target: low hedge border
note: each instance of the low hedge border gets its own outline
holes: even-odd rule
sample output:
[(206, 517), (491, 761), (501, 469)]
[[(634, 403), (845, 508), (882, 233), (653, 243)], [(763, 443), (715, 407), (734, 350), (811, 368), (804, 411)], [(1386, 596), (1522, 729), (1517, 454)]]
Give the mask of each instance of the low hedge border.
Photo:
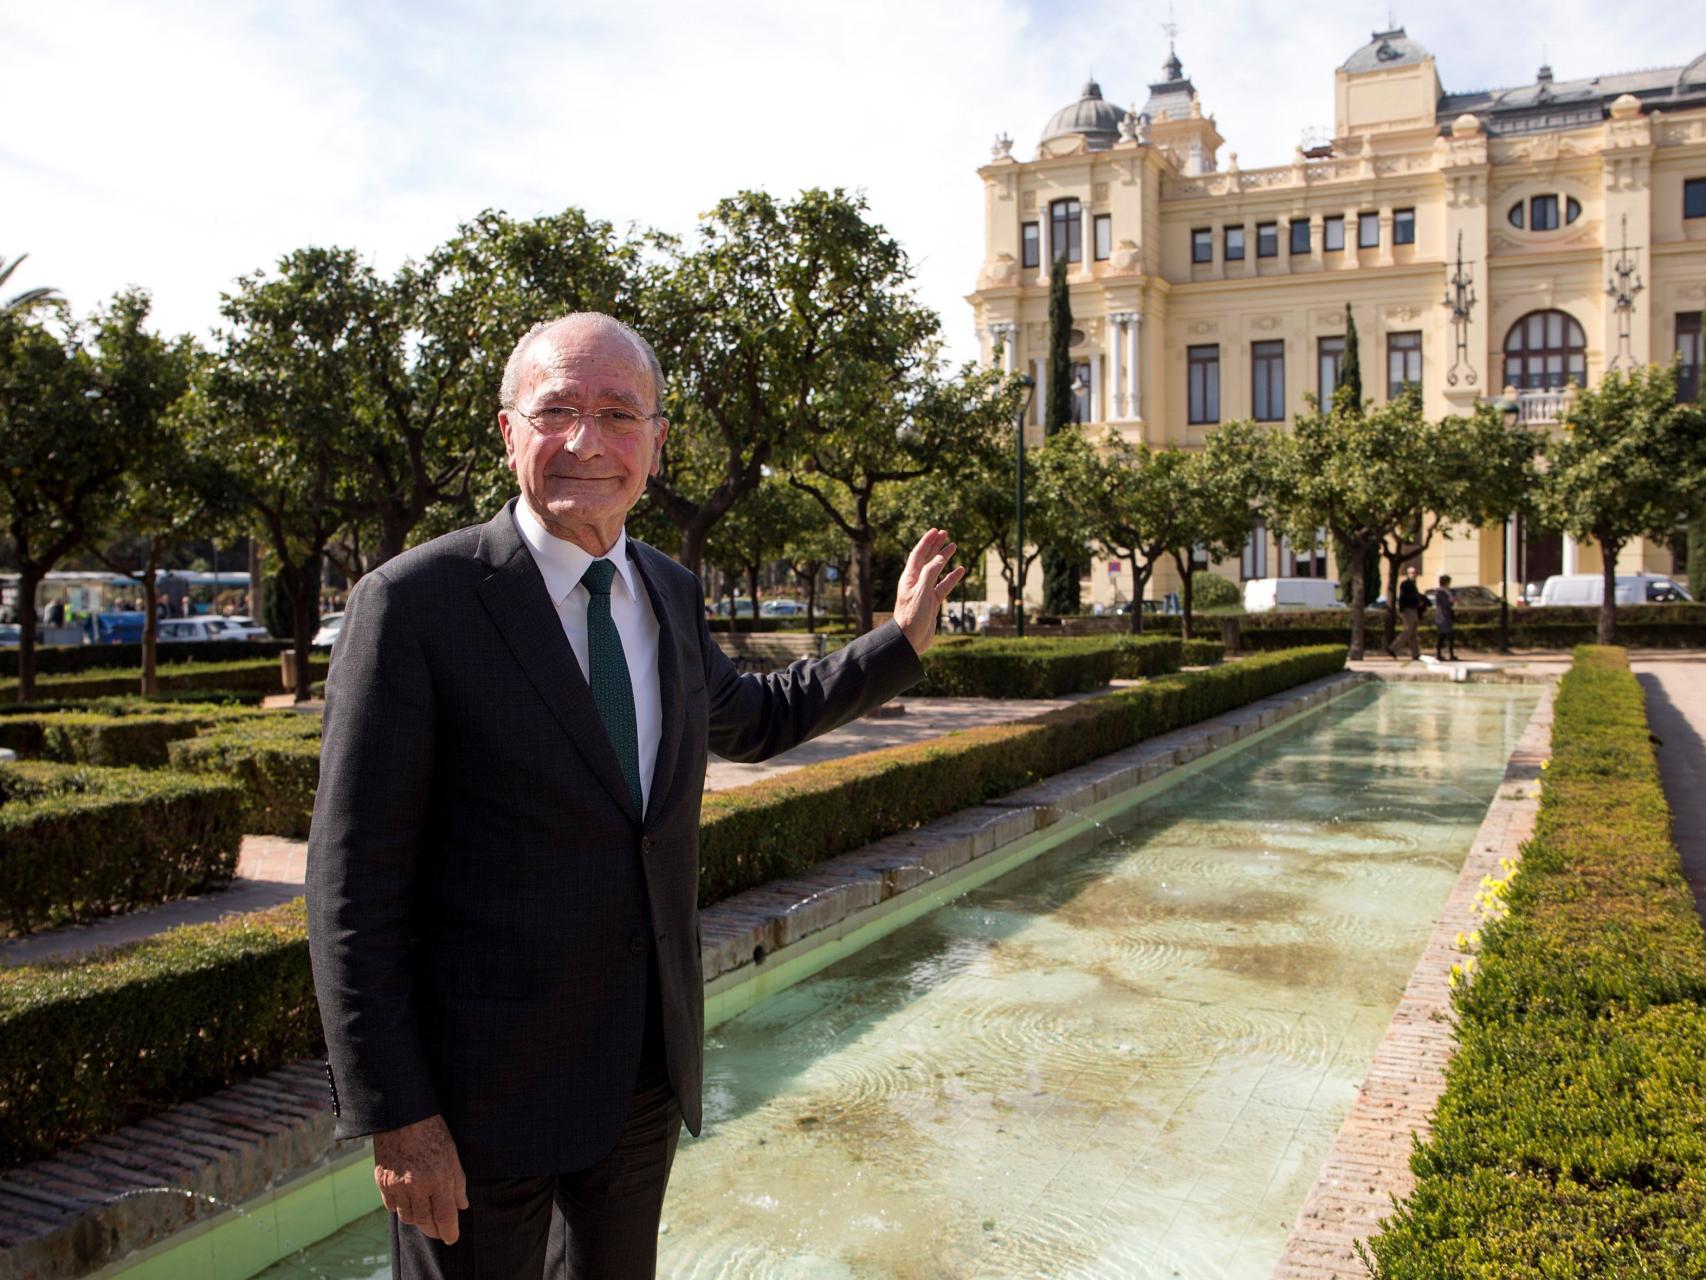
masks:
[[(1335, 626), (1241, 626), (1240, 646), (1244, 651), (1258, 652), (1296, 647), (1304, 644), (1348, 642), (1350, 627), (1347, 619)], [(1706, 648), (1706, 624), (1684, 622), (1617, 622), (1617, 640), (1628, 646), (1654, 648)], [(1597, 641), (1597, 624), (1532, 624), (1513, 611), (1509, 635), (1514, 649), (1571, 649)], [(1494, 621), (1459, 622), (1455, 629), (1457, 648), (1481, 651), (1496, 649), (1500, 631), (1495, 617)], [(1365, 646), (1371, 652), (1379, 652), (1382, 634), (1378, 618), (1370, 617)], [(1420, 643), (1425, 653), (1435, 649), (1436, 631), (1431, 623), (1419, 628)]]
[[(303, 903), (299, 900), (280, 908), (172, 931), (120, 952), (57, 965), (0, 969), (0, 1168), (32, 1160), (155, 1111), (320, 1051), (320, 1028), (310, 974)], [(1168, 677), (1014, 725), (953, 735), (941, 742), (807, 767), (781, 779), (707, 796), (701, 858), (723, 882), (740, 876), (723, 894), (789, 871), (784, 839), (767, 839), (747, 856), (748, 833), (781, 822), (818, 845), (808, 861), (816, 861), (1168, 730), (1342, 670), (1345, 654), (1341, 647), (1250, 659), (1210, 672)], [(891, 791), (876, 817), (862, 811)], [(847, 830), (855, 817), (864, 831)]]
[(302, 839), (308, 835), (318, 780), (322, 725), (319, 716), (285, 714), (229, 722), (193, 737), (169, 743), (169, 762), (174, 769), (229, 778), (241, 785), (244, 796), (244, 831)]
[(171, 1104), (192, 1099), (322, 1050), (323, 1041), (308, 959), (304, 903), (301, 899), (277, 908), (228, 918), (220, 923), (179, 927), (114, 955), (64, 964), (0, 970), (0, 1167), (11, 1167), (128, 1123)]
[(169, 745), (213, 726), (239, 719), (255, 719), (276, 714), (233, 705), (152, 702), (138, 698), (92, 704), (89, 709), (45, 710), (40, 713), (0, 716), (0, 746), (14, 750), (20, 757), (110, 767), (161, 767), (167, 764)]
[(1426, 1145), (1418, 1142), (1411, 1164), (1418, 1184), (1368, 1246), (1373, 1273), (1386, 1280), (1450, 1277), (1478, 1280), (1567, 1276), (1697, 1278), (1706, 1254), (1706, 940), (1671, 837), (1670, 818), (1651, 745), (1642, 695), (1622, 649), (1581, 647), (1560, 686), (1536, 829), (1509, 883), (1488, 885), (1496, 914), (1454, 995), (1458, 1044)]
[(1103, 636), (1078, 638), (1019, 638), (939, 637), (923, 657), (925, 680), (908, 692), (915, 696), (977, 697), (1003, 699), (1041, 699), (1104, 688), (1115, 678), (1140, 678), (1176, 672), (1180, 666), (1180, 641), (1164, 637)]
[(230, 780), (158, 770), (118, 769), (26, 762), (0, 768), (0, 910), (12, 932), (21, 933), (193, 894), (229, 880), (235, 872), (242, 827), (243, 790)]
[[(39, 646), (36, 650), (36, 668), (38, 676), (72, 674), (86, 671), (122, 669), (139, 670), (142, 662), (142, 644), (134, 643)], [(276, 654), (291, 647), (291, 641), (265, 640), (215, 640), (195, 642), (160, 642), (157, 647), (157, 660), (161, 667), (179, 664), (242, 660)], [(18, 670), (18, 649), (0, 650), (0, 677), (16, 677)]]
[[(278, 658), (217, 663), (186, 662), (163, 665), (157, 669), (159, 689), (170, 692), (209, 690), (243, 692), (284, 692)], [(119, 675), (104, 671), (91, 671), (82, 673), (40, 678), (35, 681), (35, 700), (44, 701), (117, 696), (136, 693), (141, 679), (137, 671)], [(0, 699), (15, 701), (17, 697), (17, 679), (0, 679)], [(324, 678), (328, 659), (317, 654), (310, 657), (311, 671)]]
[(1347, 652), (1341, 644), (1256, 657), (1201, 672), (1166, 677), (1090, 699), (1012, 724), (962, 731), (934, 740), (819, 764), (738, 789), (705, 795), (701, 826), (700, 901), (703, 906), (741, 890), (804, 871), (817, 862), (1170, 731), (1342, 670)]

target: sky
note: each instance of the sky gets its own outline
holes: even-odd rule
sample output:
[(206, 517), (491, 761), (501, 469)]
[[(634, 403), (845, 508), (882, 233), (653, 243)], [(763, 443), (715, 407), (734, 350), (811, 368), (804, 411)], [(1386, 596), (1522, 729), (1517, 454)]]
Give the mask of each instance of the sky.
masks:
[[(0, 1), (0, 259), (30, 254), (7, 289), (56, 285), (83, 314), (128, 284), (150, 289), (161, 329), (209, 334), (231, 281), (307, 244), (353, 246), (384, 272), (428, 251), (484, 207), (526, 217), (576, 205), (605, 220), (692, 235), (697, 216), (721, 197), (754, 186), (784, 195), (812, 185), (858, 189), (912, 257), (920, 296), (940, 314), (950, 354), (969, 359), (977, 350), (967, 305), (983, 253), (980, 166), (1001, 131), (1029, 158), (1046, 120), (1094, 74), (1112, 101), (1140, 106), (1167, 53), (1168, 0), (1024, 3), (1019, 0), (722, 0), (717, 5), (641, 0), (593, 5), (577, 0), (363, 2)], [(1305, 128), (1332, 129), (1334, 68), (1389, 20), (1387, 0), (1310, 7), (1243, 0), (1174, 0), (1178, 55), (1243, 168), (1286, 163)], [(1706, 25), (1669, 2), (1435, 0), (1426, 7), (1395, 2), (1389, 15), (1432, 51), (1448, 92), (1530, 83), (1544, 58), (1560, 79), (1684, 63), (1706, 50)]]

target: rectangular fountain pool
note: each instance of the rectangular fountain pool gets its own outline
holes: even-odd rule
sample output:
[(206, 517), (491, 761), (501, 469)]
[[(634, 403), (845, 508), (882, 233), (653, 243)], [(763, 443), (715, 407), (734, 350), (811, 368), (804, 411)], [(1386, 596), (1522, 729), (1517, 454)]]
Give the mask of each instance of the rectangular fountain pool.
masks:
[[(1267, 1277), (1378, 1042), (1539, 693), (1515, 686), (1385, 685), (1360, 689), (1295, 725), (1234, 752), (1112, 820), (1098, 847), (1044, 855), (716, 1028), (707, 1041), (706, 1135), (683, 1141), (665, 1209), (659, 1275), (675, 1277)], [(386, 1275), (381, 1215), (266, 1271), (268, 1279), (378, 1280)]]

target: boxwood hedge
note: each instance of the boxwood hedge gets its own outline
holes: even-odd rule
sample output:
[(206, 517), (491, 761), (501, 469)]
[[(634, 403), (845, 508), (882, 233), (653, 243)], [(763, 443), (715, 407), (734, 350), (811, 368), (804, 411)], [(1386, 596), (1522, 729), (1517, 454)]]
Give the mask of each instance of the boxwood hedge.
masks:
[[(172, 931), (123, 951), (67, 964), (0, 969), (0, 1168), (33, 1159), (164, 1107), (318, 1051), (320, 1028), (308, 961), (302, 901), (280, 908)], [(706, 901), (1125, 746), (1145, 736), (1201, 719), (1343, 668), (1342, 647), (1249, 659), (1214, 671), (1177, 676), (1090, 700), (1020, 724), (958, 734), (938, 742), (803, 768), (782, 779), (707, 796), (702, 841)]]
[[(37, 646), (36, 667), (38, 676), (67, 674), (95, 670), (140, 670), (143, 646), (138, 642), (127, 643)], [(291, 642), (272, 639), (256, 640), (217, 640), (194, 642), (161, 642), (157, 649), (157, 661), (163, 667), (169, 664), (247, 660), (277, 653), (291, 647)], [(0, 650), (0, 676), (15, 677), (18, 669), (18, 649)]]
[(318, 1051), (323, 1043), (307, 953), (304, 905), (300, 899), (284, 906), (204, 925), (180, 927), (114, 955), (99, 955), (71, 963), (0, 970), (0, 1167), (12, 1166), (140, 1118), (151, 1111), (204, 1094)]
[(1180, 666), (1180, 641), (1165, 637), (1101, 636), (1077, 638), (986, 638), (940, 637), (924, 656), (925, 679), (910, 692), (915, 695), (1022, 699), (1055, 697), (1072, 692), (1087, 692), (1106, 687), (1115, 678), (1135, 678), (1176, 672)]
[(32, 762), (0, 766), (0, 907), (6, 926), (19, 933), (193, 894), (229, 880), (234, 875), (242, 831), (242, 790), (230, 780), (155, 770), (111, 769)]
[(1411, 1158), (1418, 1185), (1368, 1245), (1376, 1275), (1391, 1280), (1571, 1277), (1699, 1277), (1706, 1266), (1706, 938), (1681, 870), (1645, 718), (1642, 694), (1621, 649), (1582, 647), (1560, 687), (1537, 827), (1505, 896), (1508, 913), (1485, 929), (1472, 980), (1455, 992), (1458, 1045), (1428, 1141)]
[[(160, 690), (172, 692), (212, 690), (220, 691), (277, 693), (284, 692), (278, 658), (213, 663), (189, 662), (162, 664), (157, 671)], [(35, 700), (44, 701), (116, 696), (136, 693), (140, 679), (139, 672), (120, 673), (96, 670), (48, 677), (38, 677), (35, 683)], [(13, 701), (17, 695), (17, 679), (0, 679), (0, 700)], [(312, 655), (310, 669), (323, 678), (328, 663), (324, 655)]]
[(45, 709), (28, 714), (38, 704), (22, 704), (26, 713), (0, 716), (0, 747), (10, 748), (25, 758), (116, 767), (159, 767), (167, 764), (169, 744), (220, 723), (281, 715), (228, 704), (148, 701), (140, 698), (97, 700), (82, 707)]
[(231, 778), (241, 785), (244, 795), (244, 831), (252, 833), (302, 838), (308, 835), (318, 778), (322, 723), (319, 717), (286, 712), (280, 715), (229, 721), (195, 737), (169, 743), (169, 760), (176, 769)]

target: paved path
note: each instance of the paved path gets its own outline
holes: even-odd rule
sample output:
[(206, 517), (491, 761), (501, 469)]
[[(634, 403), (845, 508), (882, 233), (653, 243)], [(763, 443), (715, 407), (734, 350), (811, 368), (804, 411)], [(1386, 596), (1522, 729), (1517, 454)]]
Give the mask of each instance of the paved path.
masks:
[(1658, 757), (1664, 789), (1672, 812), (1673, 835), (1702, 920), (1706, 924), (1706, 654), (1676, 654), (1660, 660), (1640, 659), (1632, 664), (1646, 694), (1648, 721), (1652, 733), (1660, 739)]
[[(300, 896), (305, 876), (306, 841), (252, 835), (244, 837), (236, 880), (226, 890), (0, 943), (0, 967), (73, 957), (101, 948), (131, 943), (182, 924), (206, 922), (228, 914), (257, 910)], [(782, 774), (809, 764), (936, 737), (952, 731), (1022, 719), (1089, 695), (1075, 695), (1052, 700), (903, 699), (904, 713), (864, 718), (771, 760), (757, 764), (736, 764), (713, 757), (707, 771), (706, 790), (721, 790)]]

